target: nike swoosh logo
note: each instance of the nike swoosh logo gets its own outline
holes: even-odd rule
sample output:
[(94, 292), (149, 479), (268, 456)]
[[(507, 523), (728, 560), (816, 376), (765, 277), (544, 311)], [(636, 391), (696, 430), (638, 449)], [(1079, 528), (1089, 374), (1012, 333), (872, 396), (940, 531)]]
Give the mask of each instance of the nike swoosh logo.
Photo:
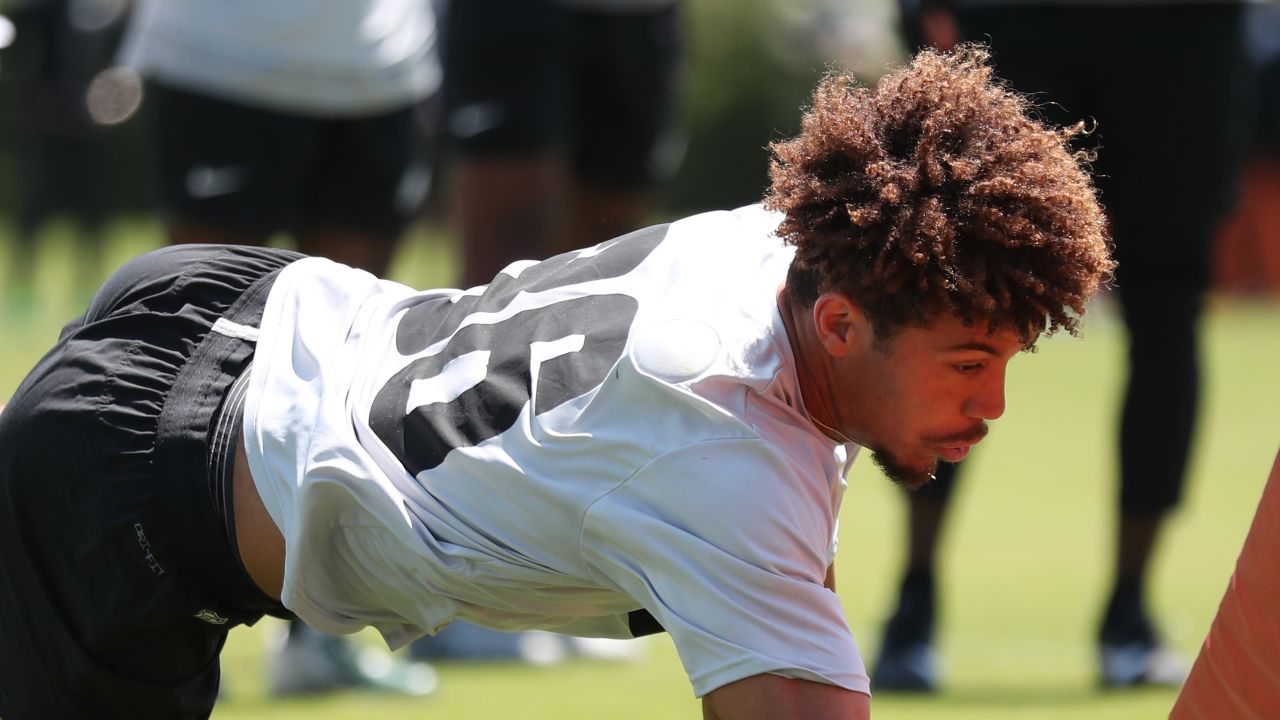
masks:
[(205, 199), (234, 193), (242, 189), (245, 184), (245, 173), (242, 168), (236, 166), (214, 167), (206, 165), (195, 165), (190, 168), (185, 179), (185, 187), (188, 194), (194, 198)]
[(497, 127), (505, 121), (507, 113), (502, 103), (494, 100), (465, 105), (450, 113), (448, 123), (450, 132), (456, 137), (465, 138), (470, 138)]

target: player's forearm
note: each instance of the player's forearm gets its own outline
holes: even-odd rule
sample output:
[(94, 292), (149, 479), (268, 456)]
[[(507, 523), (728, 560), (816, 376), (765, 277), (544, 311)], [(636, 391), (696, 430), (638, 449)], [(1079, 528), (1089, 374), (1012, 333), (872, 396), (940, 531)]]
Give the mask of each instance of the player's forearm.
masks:
[(703, 720), (868, 720), (870, 716), (870, 697), (866, 694), (820, 683), (765, 674), (749, 677), (714, 690), (703, 699)]

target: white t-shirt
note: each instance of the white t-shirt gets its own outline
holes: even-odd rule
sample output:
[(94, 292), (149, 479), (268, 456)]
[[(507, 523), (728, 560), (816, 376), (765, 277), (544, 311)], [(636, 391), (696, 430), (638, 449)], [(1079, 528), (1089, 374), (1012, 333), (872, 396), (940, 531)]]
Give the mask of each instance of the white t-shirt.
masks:
[(431, 95), (440, 84), (441, 73), (435, 49), (437, 25), (430, 0), (328, 0), (301, 2), (297, 0), (138, 0), (121, 52), (121, 61), (137, 69), (142, 75), (176, 87), (279, 111), (324, 116), (366, 116), (405, 108)]
[(394, 648), (457, 617), (500, 629), (539, 628), (589, 636), (630, 637), (627, 614), (644, 607), (670, 632), (698, 696), (751, 674), (774, 673), (868, 691), (868, 678), (836, 595), (822, 586), (830, 562), (850, 451), (825, 436), (805, 415), (776, 295), (793, 253), (773, 233), (779, 219), (756, 206), (697, 216), (538, 263), (514, 263), (487, 287), (422, 293), (319, 258), (299, 261), (281, 271), (268, 299), (250, 380), (245, 419), (249, 463), (259, 492), (287, 542), (283, 603), (319, 629), (344, 633), (372, 624)]

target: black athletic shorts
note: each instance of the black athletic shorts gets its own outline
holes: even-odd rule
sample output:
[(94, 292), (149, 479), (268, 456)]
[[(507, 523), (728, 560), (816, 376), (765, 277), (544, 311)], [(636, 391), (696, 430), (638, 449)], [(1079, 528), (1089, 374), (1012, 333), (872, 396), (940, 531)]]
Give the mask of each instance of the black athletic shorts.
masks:
[(567, 153), (577, 178), (613, 188), (643, 189), (672, 175), (680, 157), (673, 140), (677, 75), (680, 53), (677, 9), (674, 5), (648, 12), (603, 13), (567, 8), (548, 0), (467, 0), (450, 4), (445, 13), (442, 41), (444, 132), (451, 146), (464, 157), (522, 156), (549, 150)]
[(163, 212), (172, 220), (188, 220), (241, 233), (265, 236), (278, 232), (292, 233), (316, 226), (371, 233), (393, 242), (415, 218), (422, 204), (430, 180), (422, 135), (413, 106), (369, 117), (331, 118), (282, 113), (181, 90), (152, 81), (147, 85), (147, 116), (155, 163), (155, 188)]
[(230, 628), (285, 611), (249, 581), (227, 534), (233, 523), (225, 462), (238, 436), (238, 414), (222, 405), (252, 360), (252, 335), (277, 270), (302, 256), (278, 249), (195, 245), (169, 247), (139, 257), (114, 274), (94, 297), (86, 314), (67, 326), (57, 344), (27, 376), (0, 417), (0, 716), (7, 720), (128, 720), (208, 717), (216, 697), (219, 678), (218, 656)]

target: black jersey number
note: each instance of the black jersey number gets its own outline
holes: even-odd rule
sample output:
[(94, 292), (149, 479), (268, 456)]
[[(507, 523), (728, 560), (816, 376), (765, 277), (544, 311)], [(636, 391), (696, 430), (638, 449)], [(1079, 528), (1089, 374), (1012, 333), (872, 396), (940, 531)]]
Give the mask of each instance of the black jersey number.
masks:
[[(413, 356), (442, 341), (446, 342), (437, 352), (417, 358), (390, 379), (374, 398), (369, 425), (412, 475), (437, 467), (453, 449), (477, 445), (512, 428), (527, 404), (532, 415), (544, 413), (599, 386), (623, 352), (628, 329), (637, 309), (636, 299), (624, 294), (586, 294), (517, 312), (499, 321), (463, 323), (478, 313), (500, 313), (519, 295), (624, 275), (642, 262), (665, 235), (665, 225), (636, 233), (588, 251), (563, 255), (530, 267), (517, 277), (502, 275), (482, 294), (427, 302), (406, 312), (397, 328), (397, 351)], [(433, 384), (450, 388), (450, 399), (419, 402), (414, 388)]]

